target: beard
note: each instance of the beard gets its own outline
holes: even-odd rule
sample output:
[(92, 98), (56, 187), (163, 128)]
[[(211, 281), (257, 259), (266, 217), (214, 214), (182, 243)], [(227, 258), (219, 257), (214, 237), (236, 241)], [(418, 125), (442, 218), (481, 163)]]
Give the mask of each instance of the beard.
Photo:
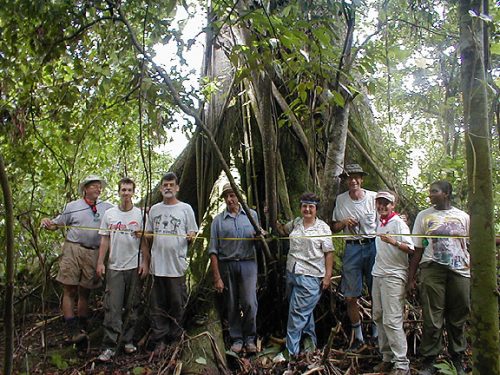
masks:
[(169, 198), (174, 198), (176, 196), (175, 192), (169, 190), (165, 190), (167, 191), (164, 191), (162, 195), (164, 196), (162, 197)]

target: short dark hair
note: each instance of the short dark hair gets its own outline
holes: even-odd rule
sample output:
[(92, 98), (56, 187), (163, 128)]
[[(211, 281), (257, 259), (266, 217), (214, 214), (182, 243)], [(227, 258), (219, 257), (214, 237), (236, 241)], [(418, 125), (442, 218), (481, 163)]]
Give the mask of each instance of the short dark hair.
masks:
[(125, 177), (121, 179), (120, 180), (118, 183), (118, 192), (120, 189), (122, 184), (131, 184), (133, 185), (133, 189), (135, 192), (136, 185), (134, 181), (130, 178), (129, 177)]
[(300, 201), (306, 201), (315, 202), (317, 206), (318, 205), (320, 201), (320, 199), (316, 194), (309, 192), (305, 192), (307, 193), (302, 194), (300, 198)]
[(177, 175), (173, 172), (168, 172), (162, 177), (161, 182), (162, 184), (164, 180), (165, 181), (170, 181), (174, 180), (176, 185), (178, 185), (178, 179)]
[(451, 199), (453, 190), (451, 183), (445, 180), (439, 180), (434, 182), (429, 186), (437, 185), (440, 189), (442, 191), (447, 194), (448, 194), (449, 199)]

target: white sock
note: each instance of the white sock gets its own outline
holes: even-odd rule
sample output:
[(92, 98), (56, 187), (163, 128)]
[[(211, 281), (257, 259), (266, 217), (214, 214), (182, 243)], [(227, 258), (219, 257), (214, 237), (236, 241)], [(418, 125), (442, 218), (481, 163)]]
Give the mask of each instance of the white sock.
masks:
[(352, 329), (354, 330), (355, 334), (355, 338), (361, 341), (364, 341), (361, 325), (361, 322), (357, 322), (359, 323), (352, 324)]

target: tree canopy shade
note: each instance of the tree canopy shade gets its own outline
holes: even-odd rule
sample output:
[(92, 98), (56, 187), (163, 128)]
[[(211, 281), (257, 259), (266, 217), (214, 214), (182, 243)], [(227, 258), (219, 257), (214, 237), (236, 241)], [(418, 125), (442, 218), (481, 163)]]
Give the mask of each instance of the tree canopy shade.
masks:
[[(82, 1), (0, 0), (0, 96), (1, 142), (6, 174), (11, 182), (14, 206), (17, 272), (35, 273), (34, 282), (50, 281), (59, 237), (38, 232), (39, 217), (55, 215), (75, 195), (78, 182), (88, 173), (100, 173), (113, 183), (126, 174), (137, 179), (140, 193), (146, 195), (169, 167), (181, 175), (181, 199), (194, 206), (198, 220), (208, 227), (213, 213), (214, 187), (222, 171), (230, 178), (232, 168), (241, 174), (241, 186), (248, 205), (257, 209), (265, 227), (275, 234), (277, 221), (292, 219), (298, 212), (297, 199), (306, 189), (322, 195), (322, 219), (330, 220), (335, 196), (343, 189), (337, 177), (346, 161), (361, 163), (369, 173), (364, 185), (374, 190), (388, 186), (402, 196), (401, 209), (411, 217), (425, 205), (425, 189), (431, 181), (445, 177), (455, 186), (458, 207), (468, 202), (473, 221), (471, 244), (477, 280), (489, 280), (487, 288), (475, 283), (473, 297), (491, 302), (474, 304), (491, 312), (489, 318), (498, 318), (498, 307), (494, 307), (495, 269), (493, 239), (499, 216), (499, 148), (490, 143), (498, 137), (499, 122), (498, 89), (499, 72), (498, 7), (487, 1), (478, 4), (420, 1), (343, 1), (339, 0), (199, 1), (194, 4), (174, 1)], [(173, 23), (177, 7), (184, 6), (192, 18), (201, 7), (207, 14), (205, 53), (200, 89), (186, 88), (187, 75), (179, 66), (165, 67), (155, 61), (155, 45), (175, 40), (181, 65), (187, 63), (183, 55), (194, 41), (182, 39), (187, 22)], [(186, 127), (174, 122), (180, 112), (185, 116), (190, 136), (189, 145), (175, 161), (158, 151), (170, 137), (171, 128)], [(203, 245), (195, 250), (198, 259), (196, 280), (206, 284)], [(498, 327), (477, 321), (475, 337), (484, 337), (479, 328), (498, 333)], [(271, 242), (267, 260), (282, 256), (280, 243)], [(482, 352), (482, 343), (475, 343), (475, 355)], [(477, 309), (475, 319), (486, 314)], [(0, 229), (5, 239), (7, 225)], [(475, 356), (477, 362), (492, 363)], [(494, 348), (494, 336), (487, 343)], [(485, 48), (475, 40), (482, 38)]]

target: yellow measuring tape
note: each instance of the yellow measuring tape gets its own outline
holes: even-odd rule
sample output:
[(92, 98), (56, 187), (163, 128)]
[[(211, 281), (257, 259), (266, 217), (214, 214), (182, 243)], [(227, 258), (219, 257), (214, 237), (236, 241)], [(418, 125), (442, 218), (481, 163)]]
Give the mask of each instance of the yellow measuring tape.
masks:
[[(329, 238), (350, 239), (354, 236), (375, 236), (383, 234), (390, 237), (400, 236), (404, 236), (418, 238), (445, 238), (466, 239), (470, 236), (448, 235), (437, 235), (415, 234), (374, 233), (369, 234), (358, 234), (354, 235), (342, 234), (322, 235), (304, 236), (296, 236), (292, 237), (286, 236), (281, 237), (277, 236), (266, 236), (266, 239), (280, 240), (299, 239)], [(57, 225), (58, 228), (73, 229), (81, 230), (98, 231), (115, 232), (130, 233), (133, 231), (127, 230), (125, 231), (117, 229), (103, 229), (91, 227)], [(187, 235), (159, 233), (144, 232), (144, 237), (153, 237), (157, 236), (170, 237), (180, 237), (187, 238)], [(260, 238), (242, 238), (218, 237), (217, 240), (236, 241), (247, 241), (260, 240)], [(200, 236), (196, 236), (195, 240), (198, 239), (210, 239), (210, 237)], [(500, 237), (500, 234), (496, 234), (496, 237)]]

